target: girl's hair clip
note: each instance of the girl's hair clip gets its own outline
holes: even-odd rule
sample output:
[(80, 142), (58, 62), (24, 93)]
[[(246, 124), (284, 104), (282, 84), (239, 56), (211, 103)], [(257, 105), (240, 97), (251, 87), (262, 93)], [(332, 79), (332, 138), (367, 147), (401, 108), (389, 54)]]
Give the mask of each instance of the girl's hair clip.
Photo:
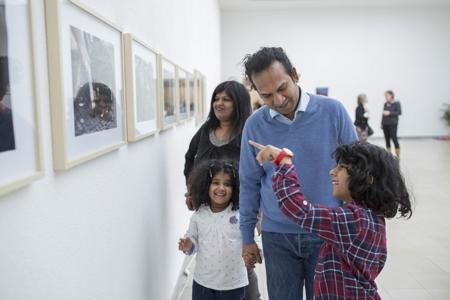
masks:
[[(235, 170), (234, 166), (232, 162), (226, 162), (225, 161), (224, 166), (230, 168), (232, 171), (233, 178), (236, 178)], [(215, 166), (214, 162), (213, 164), (212, 162), (209, 166), (209, 174), (210, 178), (213, 178), (212, 170)]]

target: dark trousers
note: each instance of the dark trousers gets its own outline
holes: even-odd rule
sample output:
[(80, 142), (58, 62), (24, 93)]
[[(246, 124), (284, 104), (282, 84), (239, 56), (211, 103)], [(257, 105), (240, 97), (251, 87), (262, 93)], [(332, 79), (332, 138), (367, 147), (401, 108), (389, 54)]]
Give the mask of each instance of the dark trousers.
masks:
[(216, 290), (207, 288), (199, 284), (194, 280), (192, 290), (192, 300), (243, 300), (245, 295), (245, 289), (244, 287), (231, 290)]
[(386, 143), (386, 147), (389, 148), (391, 147), (390, 140), (392, 139), (393, 142), (395, 146), (395, 148), (400, 148), (397, 136), (397, 130), (398, 124), (394, 124), (390, 125), (383, 125), (383, 130)]

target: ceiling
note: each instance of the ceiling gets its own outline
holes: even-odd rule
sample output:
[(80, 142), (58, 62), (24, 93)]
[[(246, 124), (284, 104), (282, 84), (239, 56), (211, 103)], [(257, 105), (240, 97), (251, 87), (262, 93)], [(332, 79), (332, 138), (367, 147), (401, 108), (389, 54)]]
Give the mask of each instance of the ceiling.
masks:
[(269, 10), (278, 9), (305, 8), (312, 7), (327, 7), (331, 8), (348, 7), (409, 7), (420, 6), (424, 7), (443, 6), (450, 7), (450, 0), (219, 0), (220, 8), (226, 10), (238, 10), (271, 9)]

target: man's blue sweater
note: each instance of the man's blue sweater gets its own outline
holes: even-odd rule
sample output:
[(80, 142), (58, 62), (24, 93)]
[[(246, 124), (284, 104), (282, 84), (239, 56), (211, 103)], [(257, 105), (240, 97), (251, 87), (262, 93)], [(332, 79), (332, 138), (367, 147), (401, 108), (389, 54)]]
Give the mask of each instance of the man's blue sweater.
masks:
[(280, 148), (286, 147), (294, 152), (293, 162), (296, 167), (306, 199), (314, 203), (320, 203), (335, 207), (342, 204), (332, 196), (332, 186), (329, 172), (336, 164), (332, 156), (338, 145), (354, 142), (357, 138), (354, 126), (347, 112), (341, 103), (330, 98), (308, 94), (310, 98), (306, 111), (299, 116), (289, 126), (271, 117), (269, 108), (265, 106), (256, 111), (247, 121), (243, 131), (242, 137), (240, 161), (240, 226), (244, 244), (254, 243), (254, 230), (257, 219), (258, 210), (261, 206), (263, 215), (262, 230), (267, 232), (286, 233), (296, 233), (303, 232), (298, 226), (287, 219), (279, 210), (276, 198), (272, 189), (272, 178), (276, 165), (266, 162), (261, 167), (256, 160), (257, 149), (248, 144), (248, 140), (253, 140), (264, 145), (270, 144)]

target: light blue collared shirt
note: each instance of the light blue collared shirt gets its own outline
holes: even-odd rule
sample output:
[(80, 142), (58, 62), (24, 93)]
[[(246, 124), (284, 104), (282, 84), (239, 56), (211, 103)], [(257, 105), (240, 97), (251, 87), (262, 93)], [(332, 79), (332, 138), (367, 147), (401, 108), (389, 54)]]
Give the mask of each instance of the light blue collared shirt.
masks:
[(275, 110), (271, 109), (269, 109), (270, 116), (278, 121), (287, 125), (291, 125), (296, 119), (298, 117), (300, 117), (303, 112), (305, 112), (309, 103), (310, 99), (309, 95), (305, 92), (303, 92), (299, 87), (300, 97), (299, 102), (300, 100), (300, 102), (295, 113), (293, 120), (291, 120)]

